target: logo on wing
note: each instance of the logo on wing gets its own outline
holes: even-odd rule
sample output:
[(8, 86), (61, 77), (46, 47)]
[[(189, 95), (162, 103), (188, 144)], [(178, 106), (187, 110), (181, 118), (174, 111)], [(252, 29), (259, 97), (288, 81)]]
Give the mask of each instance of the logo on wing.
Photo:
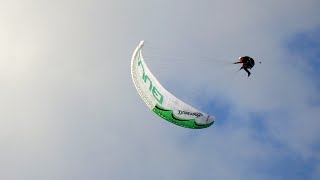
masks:
[(192, 112), (180, 110), (178, 110), (178, 114), (181, 115), (186, 115), (193, 116), (197, 118), (201, 117), (204, 115), (202, 113), (198, 112)]

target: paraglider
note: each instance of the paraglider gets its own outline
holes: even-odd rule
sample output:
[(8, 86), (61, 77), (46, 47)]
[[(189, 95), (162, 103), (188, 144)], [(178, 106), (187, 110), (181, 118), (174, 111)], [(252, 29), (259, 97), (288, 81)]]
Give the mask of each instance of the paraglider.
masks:
[(162, 86), (152, 73), (146, 64), (143, 56), (142, 49), (144, 45), (144, 41), (141, 41), (134, 51), (131, 62), (131, 74), (133, 82), (139, 94), (149, 108), (155, 113), (162, 118), (170, 122), (183, 127), (194, 129), (199, 129), (206, 128), (212, 125), (215, 121), (215, 117), (206, 113), (202, 112), (191, 106), (187, 104), (173, 95)]
[(254, 59), (248, 56), (242, 56), (244, 57), (239, 57), (239, 61), (232, 64), (236, 64), (241, 63), (243, 64), (241, 68), (240, 69), (240, 70), (244, 69), (247, 72), (248, 76), (248, 78), (251, 74), (251, 72), (247, 69), (252, 69), (254, 67), (255, 63)]

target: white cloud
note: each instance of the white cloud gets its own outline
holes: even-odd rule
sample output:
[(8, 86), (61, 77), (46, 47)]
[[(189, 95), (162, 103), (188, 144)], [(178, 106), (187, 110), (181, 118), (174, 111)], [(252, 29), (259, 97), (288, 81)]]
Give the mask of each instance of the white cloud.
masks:
[[(227, 1), (200, 1), (196, 3), (191, 1), (92, 1), (88, 2), (68, 1), (33, 1), (26, 3), (25, 1), (5, 1), (0, 11), (0, 100), (0, 179), (184, 179), (281, 179), (281, 172), (269, 173), (265, 169), (272, 169), (272, 164), (279, 161), (281, 155), (292, 155), (299, 160), (319, 159), (317, 146), (319, 142), (317, 135), (319, 108), (311, 99), (320, 99), (312, 78), (298, 66), (291, 62), (291, 54), (283, 46), (283, 41), (297, 32), (313, 29), (319, 25), (318, 14), (319, 1), (283, 1), (279, 2)], [(225, 115), (228, 119), (218, 119), (217, 123), (208, 129), (195, 131), (177, 127), (157, 117), (148, 110), (135, 90), (130, 77), (130, 60), (133, 49), (142, 39), (174, 49), (177, 54), (189, 54), (193, 57), (212, 57), (216, 60), (227, 60), (232, 61), (240, 55), (250, 54), (263, 64), (254, 66), (252, 77), (246, 78), (243, 72), (233, 74), (239, 67), (223, 65), (218, 61), (213, 61), (188, 59), (188, 63), (180, 62), (167, 62), (171, 68), (148, 61), (163, 84), (180, 97), (193, 104), (201, 106), (205, 102), (204, 98), (213, 99), (217, 97), (231, 107), (231, 113)], [(258, 130), (251, 127), (255, 120), (251, 114), (258, 114), (264, 116), (263, 124), (267, 138), (262, 140), (258, 138)], [(190, 73), (177, 72), (172, 68), (181, 67), (193, 69), (196, 64), (198, 68)], [(281, 143), (283, 147), (274, 146), (273, 141)], [(190, 83), (182, 83), (181, 78), (188, 79)], [(289, 149), (292, 154), (285, 154), (284, 149)], [(203, 96), (201, 102), (195, 98)], [(313, 173), (316, 179), (317, 171)]]

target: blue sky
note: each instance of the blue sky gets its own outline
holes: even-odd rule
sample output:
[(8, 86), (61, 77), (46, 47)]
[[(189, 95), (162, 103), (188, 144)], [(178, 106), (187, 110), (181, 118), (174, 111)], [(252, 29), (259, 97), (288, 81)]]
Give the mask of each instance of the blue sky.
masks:
[[(320, 126), (319, 65), (319, 10), (320, 4), (318, 0), (295, 1), (290, 0), (257, 2), (251, 0), (231, 1), (200, 1), (164, 0), (160, 1), (98, 0), (83, 2), (69, 0), (39, 1), (5, 0), (0, 9), (0, 179), (8, 180), (93, 179), (164, 179), (168, 180), (221, 179), (306, 179), (316, 180), (320, 178), (320, 140), (318, 130)], [(148, 49), (146, 44), (145, 51), (150, 53), (146, 61), (158, 80), (173, 94), (192, 105), (217, 117), (216, 123), (207, 129), (193, 130), (182, 128), (162, 120), (151, 112), (140, 98), (133, 85), (130, 73), (130, 60), (134, 49), (142, 39), (150, 42), (153, 49), (160, 48), (159, 54)], [(239, 66), (228, 64), (244, 54), (263, 62), (253, 68), (249, 79), (243, 71), (238, 72)]]
[(313, 29), (308, 31), (301, 32), (294, 34), (291, 38), (290, 37), (286, 43), (289, 52), (301, 59), (306, 61), (311, 67), (308, 70), (312, 77), (315, 77), (315, 85), (319, 87), (319, 82), (317, 78), (319, 75), (319, 62), (320, 52), (319, 54), (320, 41), (319, 43), (320, 27), (318, 26)]

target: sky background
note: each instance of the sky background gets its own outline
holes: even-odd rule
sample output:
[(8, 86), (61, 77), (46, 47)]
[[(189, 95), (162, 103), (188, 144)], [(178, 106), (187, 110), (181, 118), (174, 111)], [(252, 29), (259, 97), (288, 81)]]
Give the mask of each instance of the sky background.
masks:
[[(275, 179), (320, 179), (320, 139), (319, 134), (320, 92), (320, 35), (319, 0), (295, 0), (265, 1), (243, 0), (239, 1), (225, 0), (163, 0), (159, 1), (141, 0), (92, 0), (88, 1), (62, 0), (49, 1), (43, 0), (1, 0), (0, 8), (0, 180), (47, 180), (128, 179), (132, 180), (151, 179), (155, 180), (236, 179)], [(146, 40), (146, 61), (155, 75), (167, 89), (181, 99), (197, 108), (216, 116), (217, 122), (207, 129), (193, 130), (176, 126), (159, 118), (148, 109), (134, 88), (130, 73), (130, 64), (132, 53), (141, 40)], [(229, 64), (244, 55), (249, 55), (262, 64), (256, 64), (249, 79), (244, 71), (238, 71), (239, 66)]]

